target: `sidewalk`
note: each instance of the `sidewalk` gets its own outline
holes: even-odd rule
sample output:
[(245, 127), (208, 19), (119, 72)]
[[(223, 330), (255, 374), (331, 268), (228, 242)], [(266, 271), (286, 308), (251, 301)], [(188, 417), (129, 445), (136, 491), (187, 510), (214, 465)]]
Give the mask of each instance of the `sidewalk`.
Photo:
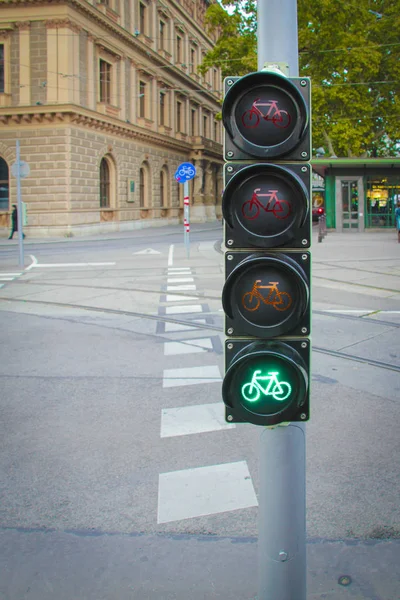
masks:
[[(138, 239), (148, 237), (150, 233), (152, 236), (156, 232), (159, 237), (167, 237), (167, 236), (181, 233), (183, 238), (184, 229), (182, 224), (176, 225), (168, 225), (157, 227), (151, 227), (138, 229), (130, 231), (125, 231), (101, 233), (89, 235), (75, 236), (31, 237), (28, 233), (24, 241), (24, 245), (31, 244), (44, 244), (57, 243), (72, 244), (80, 242), (131, 239)], [(195, 233), (213, 230), (222, 234), (222, 226), (221, 221), (214, 221), (216, 222), (198, 223), (190, 224), (190, 232)], [(4, 237), (0, 237), (0, 247), (5, 246), (18, 245), (18, 234), (15, 234), (12, 240), (8, 240), (8, 233)]]

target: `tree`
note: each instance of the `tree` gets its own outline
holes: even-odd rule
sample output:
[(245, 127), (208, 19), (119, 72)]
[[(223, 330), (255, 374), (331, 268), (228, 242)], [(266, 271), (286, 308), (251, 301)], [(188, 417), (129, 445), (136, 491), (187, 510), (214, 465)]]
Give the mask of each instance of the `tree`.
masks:
[[(400, 115), (399, 87), (400, 75), (399, 44), (400, 17), (397, 0), (303, 0), (298, 0), (299, 46), (299, 75), (312, 77), (313, 126), (313, 143), (315, 148), (323, 146), (331, 156), (343, 156), (392, 155), (398, 152)], [(207, 13), (207, 22), (209, 27), (220, 33), (214, 49), (206, 55), (202, 68), (206, 70), (213, 65), (221, 66), (223, 76), (232, 75), (241, 75), (257, 70), (256, 1), (238, 3), (228, 12), (229, 1), (222, 0), (221, 4), (212, 4)]]

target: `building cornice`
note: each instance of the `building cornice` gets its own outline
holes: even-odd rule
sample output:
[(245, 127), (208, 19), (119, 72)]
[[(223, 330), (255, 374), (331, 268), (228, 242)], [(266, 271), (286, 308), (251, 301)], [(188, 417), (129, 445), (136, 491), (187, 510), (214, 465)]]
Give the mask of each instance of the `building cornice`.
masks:
[[(169, 150), (186, 153), (195, 150), (193, 144), (175, 139), (163, 134), (149, 131), (128, 123), (124, 123), (116, 119), (102, 115), (90, 110), (76, 105), (67, 104), (65, 105), (48, 105), (40, 107), (16, 107), (0, 108), (0, 132), (5, 127), (47, 125), (55, 125), (78, 126), (101, 132), (105, 135), (110, 135), (164, 147)], [(217, 157), (222, 158), (222, 146), (218, 145), (220, 152), (216, 151), (215, 141), (209, 148), (203, 147)]]

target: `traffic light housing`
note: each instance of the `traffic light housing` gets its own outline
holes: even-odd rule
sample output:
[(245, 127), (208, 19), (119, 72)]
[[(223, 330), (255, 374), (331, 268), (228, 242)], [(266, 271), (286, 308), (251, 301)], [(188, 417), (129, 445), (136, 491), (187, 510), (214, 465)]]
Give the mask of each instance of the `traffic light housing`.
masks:
[(307, 162), (311, 156), (310, 105), (310, 81), (306, 78), (289, 78), (275, 72), (262, 71), (241, 77), (226, 77), (222, 118), (225, 129), (224, 142), (224, 189), (222, 202), (225, 243), (225, 284), (221, 295), (225, 316), (225, 375), (222, 389), (227, 422), (243, 422), (271, 426), (290, 421), (306, 421), (309, 417), (310, 344), (311, 314), (311, 255), (308, 250), (311, 244), (311, 167)]

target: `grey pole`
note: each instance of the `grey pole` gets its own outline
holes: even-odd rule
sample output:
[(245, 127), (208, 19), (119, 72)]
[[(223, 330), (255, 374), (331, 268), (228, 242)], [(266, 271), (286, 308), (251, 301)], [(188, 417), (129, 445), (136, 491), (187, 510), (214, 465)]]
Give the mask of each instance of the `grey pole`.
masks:
[[(293, 423), (288, 425), (264, 429), (260, 436), (260, 478), (259, 501), (258, 575), (258, 600), (306, 600), (306, 517), (305, 466), (305, 424)], [(263, 69), (266, 64), (287, 63), (290, 76), (298, 76), (298, 50), (297, 7), (296, 0), (258, 0), (258, 69)]]
[(258, 69), (261, 70), (265, 63), (272, 63), (285, 62), (289, 64), (289, 74), (292, 76), (298, 76), (298, 39), (297, 16), (297, 4), (296, 0), (258, 0), (257, 5), (257, 15), (258, 29), (257, 31)]
[(184, 183), (184, 233), (187, 256), (188, 258), (190, 255), (190, 223), (189, 200), (189, 184), (187, 180)]
[(23, 238), (22, 221), (23, 223), (22, 214), (21, 185), (20, 164), (20, 143), (18, 139), (16, 142), (16, 172), (17, 194), (17, 212), (18, 234), (19, 258), (19, 266), (24, 268), (24, 253)]

